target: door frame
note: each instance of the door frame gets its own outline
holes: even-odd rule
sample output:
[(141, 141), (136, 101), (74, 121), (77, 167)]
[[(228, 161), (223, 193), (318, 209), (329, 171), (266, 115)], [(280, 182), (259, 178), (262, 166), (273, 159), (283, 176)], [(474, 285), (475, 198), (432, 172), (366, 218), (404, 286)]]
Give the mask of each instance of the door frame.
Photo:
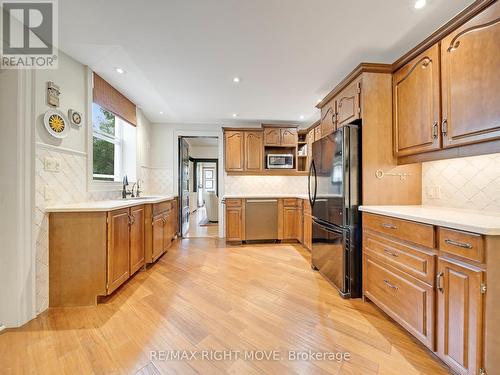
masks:
[(174, 130), (173, 145), (174, 170), (173, 172), (174, 190), (174, 195), (179, 195), (179, 138), (204, 138), (209, 137), (218, 139), (218, 148), (217, 171), (219, 206), (219, 237), (224, 238), (224, 214), (222, 202), (222, 198), (225, 194), (224, 187), (224, 171), (221, 167), (221, 163), (224, 159), (224, 140), (222, 127), (215, 130)]

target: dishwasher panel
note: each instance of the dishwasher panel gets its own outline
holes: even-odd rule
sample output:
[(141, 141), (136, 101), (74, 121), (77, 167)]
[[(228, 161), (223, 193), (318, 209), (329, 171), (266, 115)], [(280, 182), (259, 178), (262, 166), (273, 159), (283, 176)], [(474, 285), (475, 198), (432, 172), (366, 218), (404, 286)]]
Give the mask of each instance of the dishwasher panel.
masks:
[(247, 241), (258, 240), (277, 240), (278, 236), (278, 214), (277, 199), (247, 199), (245, 209), (245, 225), (246, 239)]

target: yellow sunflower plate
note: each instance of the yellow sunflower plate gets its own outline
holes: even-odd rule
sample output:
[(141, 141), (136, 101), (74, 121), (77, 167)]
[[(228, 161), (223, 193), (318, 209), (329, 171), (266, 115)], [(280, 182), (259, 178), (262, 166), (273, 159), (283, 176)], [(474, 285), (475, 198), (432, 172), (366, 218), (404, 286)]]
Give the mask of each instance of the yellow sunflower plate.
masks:
[(46, 129), (53, 137), (60, 138), (65, 138), (67, 135), (70, 128), (68, 122), (63, 113), (55, 109), (51, 109), (46, 112), (44, 116), (44, 124)]

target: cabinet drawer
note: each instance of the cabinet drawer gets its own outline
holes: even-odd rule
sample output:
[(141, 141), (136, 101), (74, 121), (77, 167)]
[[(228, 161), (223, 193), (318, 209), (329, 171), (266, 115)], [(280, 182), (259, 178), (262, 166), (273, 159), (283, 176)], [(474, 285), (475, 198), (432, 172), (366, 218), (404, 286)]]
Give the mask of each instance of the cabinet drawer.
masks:
[(399, 271), (380, 264), (369, 256), (365, 256), (364, 260), (365, 276), (365, 295), (430, 349), (434, 351), (434, 337), (435, 333), (434, 316), (434, 288), (420, 281), (411, 279)]
[(283, 200), (283, 202), (285, 207), (294, 207), (298, 206), (298, 200), (293, 198), (287, 198)]
[(364, 233), (363, 246), (365, 254), (369, 255), (376, 258), (385, 264), (389, 264), (394, 267), (411, 275), (431, 285), (434, 285), (435, 265), (435, 255), (428, 251), (426, 252), (422, 250), (369, 233)]
[(164, 202), (153, 204), (153, 216), (156, 216), (163, 213), (167, 212), (170, 210), (172, 206), (172, 202), (171, 201), (167, 201), (165, 202)]
[(444, 228), (438, 228), (439, 250), (443, 252), (461, 257), (466, 259), (483, 263), (484, 261), (484, 247), (483, 238), (481, 235)]
[(363, 227), (392, 236), (400, 239), (431, 248), (435, 248), (435, 242), (434, 227), (431, 225), (419, 223), (385, 216), (363, 213)]
[(226, 208), (227, 207), (241, 207), (242, 205), (242, 199), (239, 199), (232, 198), (228, 199), (225, 199)]

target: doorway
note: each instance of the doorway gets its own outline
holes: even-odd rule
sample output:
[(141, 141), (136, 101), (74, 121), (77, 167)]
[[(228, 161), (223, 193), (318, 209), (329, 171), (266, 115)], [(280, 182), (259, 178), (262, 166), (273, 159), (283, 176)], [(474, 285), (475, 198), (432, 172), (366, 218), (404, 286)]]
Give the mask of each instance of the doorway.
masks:
[(186, 238), (203, 237), (218, 237), (219, 227), (219, 207), (220, 203), (219, 194), (219, 141), (217, 137), (194, 137), (184, 136), (179, 138), (179, 192), (181, 205), (180, 212), (182, 212), (181, 219), (182, 236)]

